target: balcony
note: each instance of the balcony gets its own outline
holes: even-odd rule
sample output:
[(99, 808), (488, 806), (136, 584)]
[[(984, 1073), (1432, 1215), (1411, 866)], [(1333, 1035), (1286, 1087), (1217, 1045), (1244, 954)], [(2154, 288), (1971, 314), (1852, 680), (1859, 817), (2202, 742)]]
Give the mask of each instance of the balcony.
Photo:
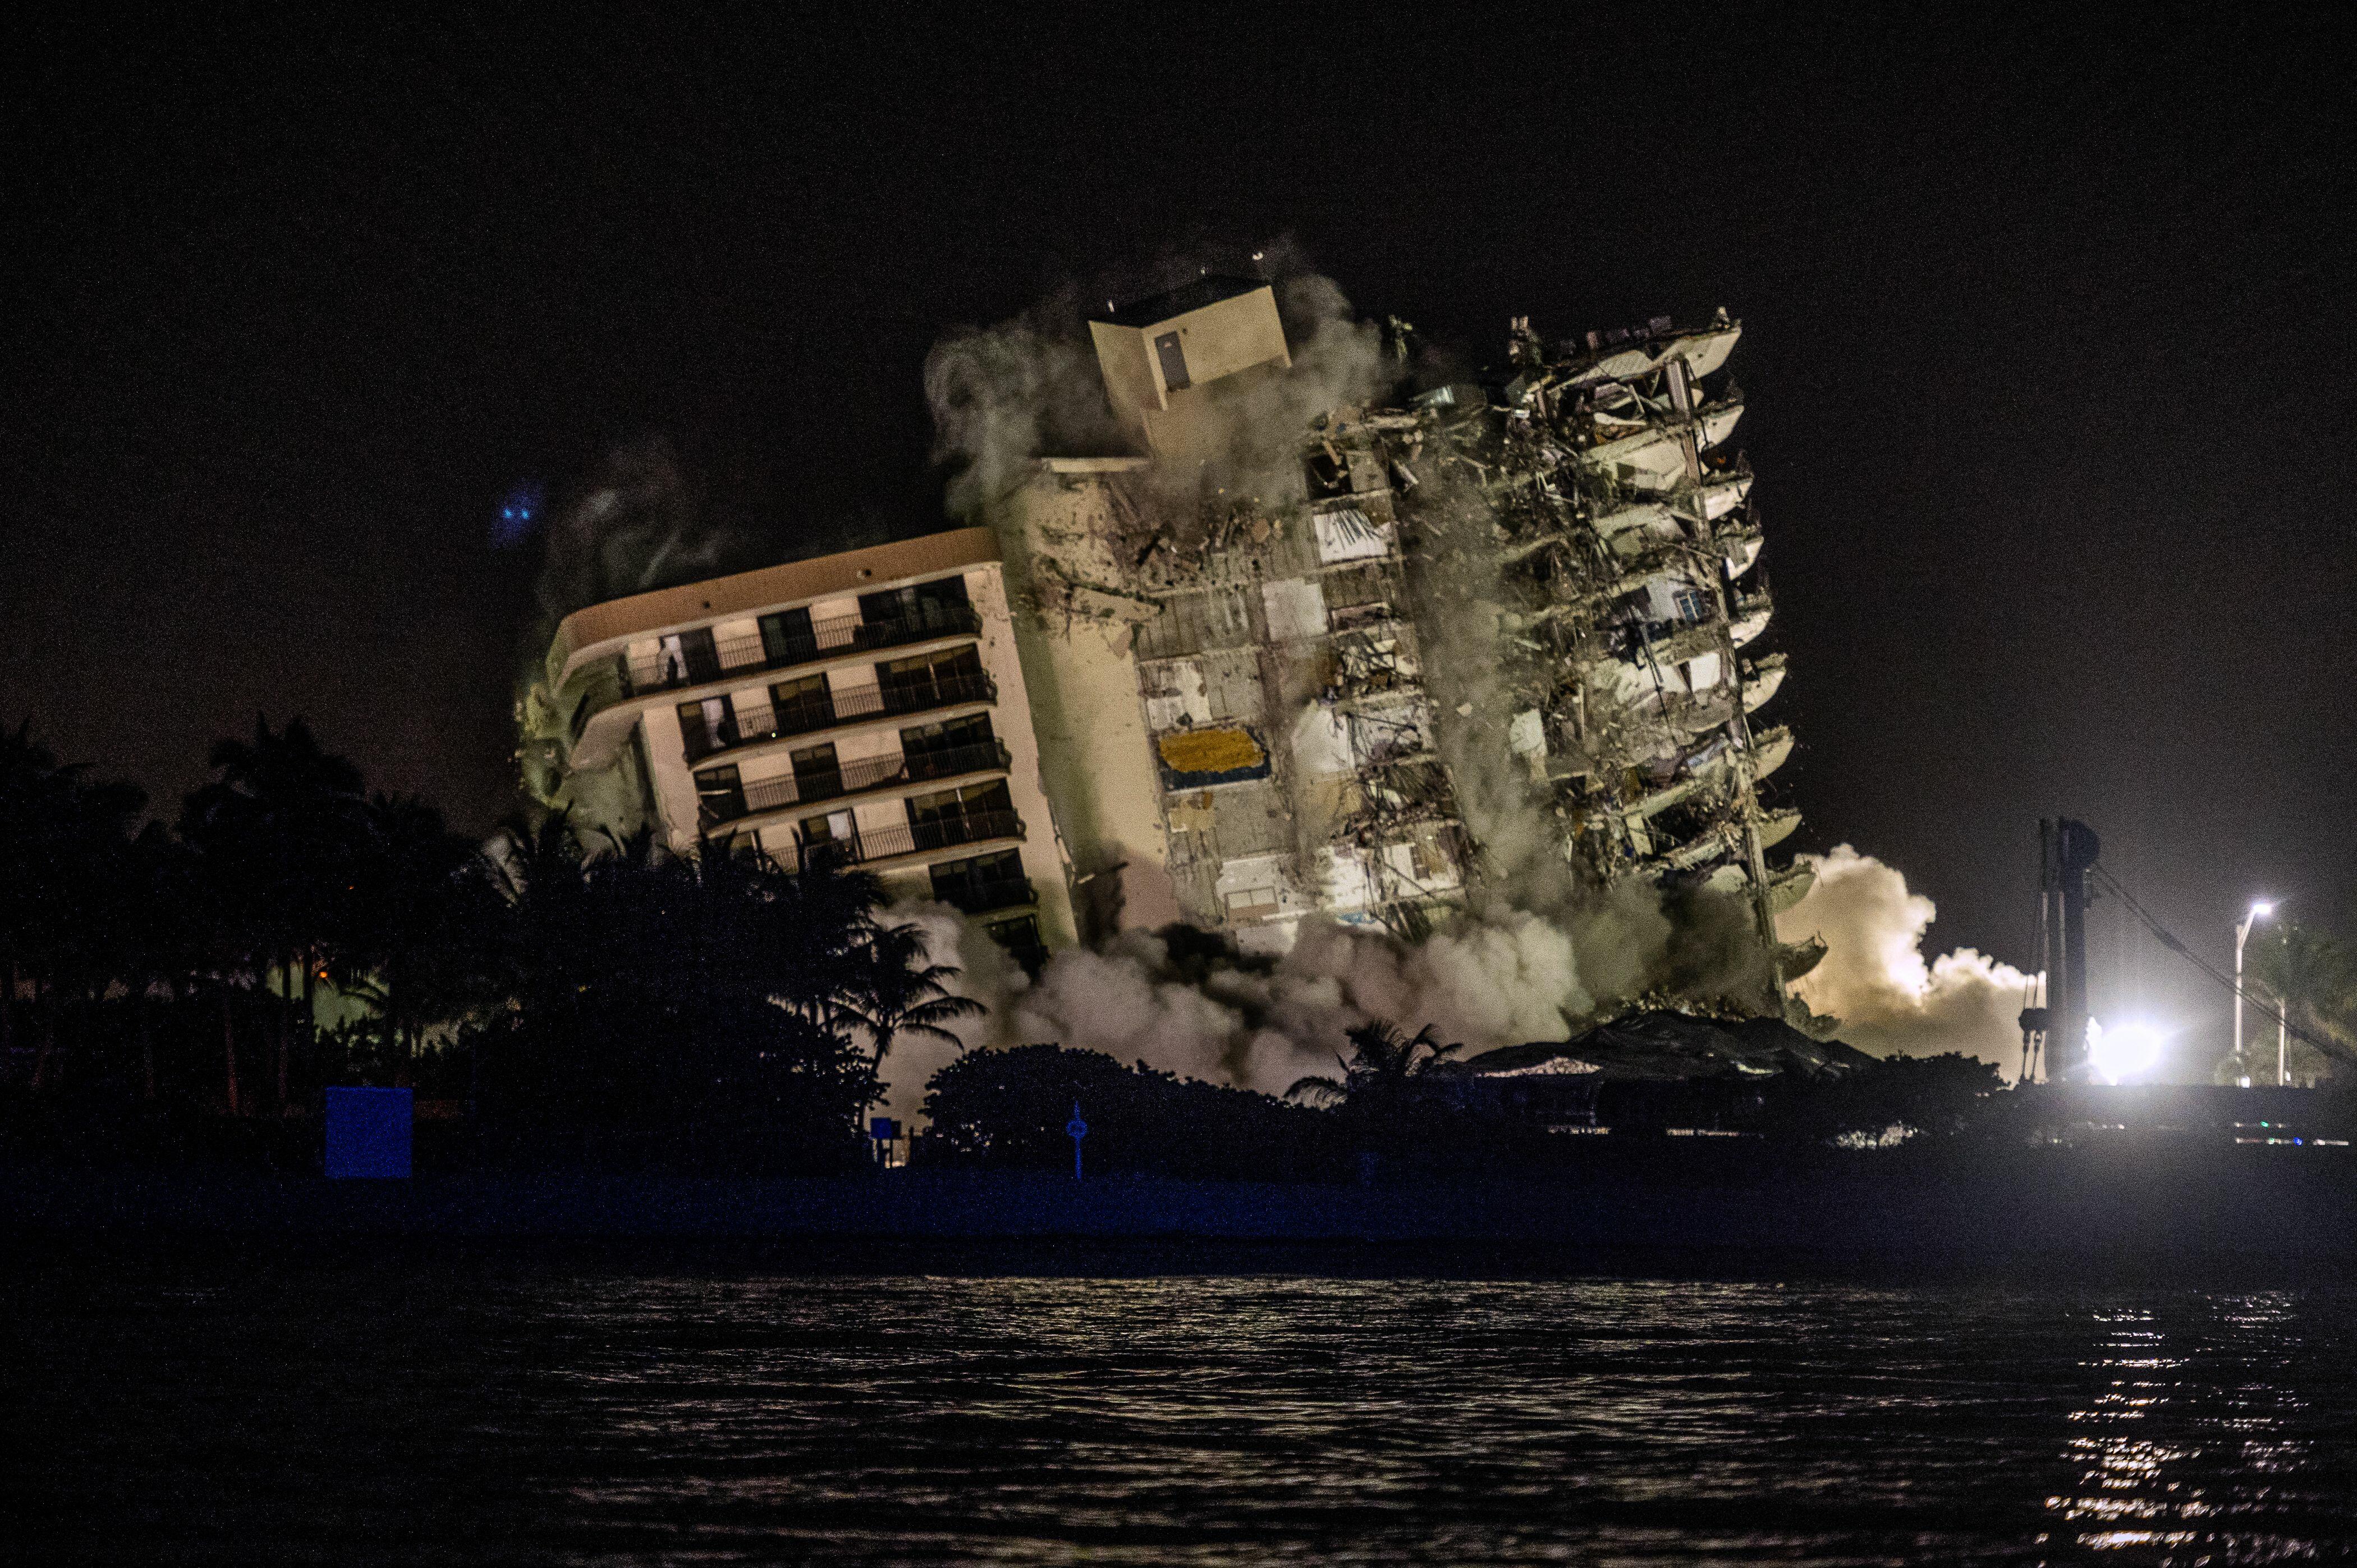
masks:
[(1023, 838), (1026, 830), (1020, 817), (1011, 810), (983, 810), (916, 821), (911, 825), (916, 849), (927, 851), (1005, 838)]
[(855, 615), (812, 624), (810, 635), (748, 635), (722, 639), (700, 639), (677, 650), (626, 660), (625, 695), (636, 695), (703, 684), (741, 673), (784, 669), (845, 655), (889, 649), (942, 638), (979, 634), (979, 617), (970, 606), (942, 606), (912, 618), (869, 622)]
[(839, 866), (870, 864), (917, 853), (998, 839), (1025, 837), (1025, 827), (1017, 812), (1009, 811), (994, 811), (873, 829), (856, 829), (845, 838), (807, 839), (798, 831), (795, 836), (799, 857), (806, 863), (825, 859)]
[(701, 802), (700, 818), (705, 831), (750, 815), (800, 804), (834, 799), (893, 786), (980, 772), (1005, 771), (1011, 762), (1003, 742), (992, 741), (938, 752), (853, 760), (834, 768), (745, 783), (732, 794), (707, 794)]
[(682, 725), (689, 765), (732, 748), (825, 730), (868, 718), (913, 714), (942, 707), (996, 700), (996, 683), (986, 672), (972, 671), (941, 679), (884, 687), (865, 687), (826, 692), (780, 706), (754, 707), (710, 730), (694, 720)]

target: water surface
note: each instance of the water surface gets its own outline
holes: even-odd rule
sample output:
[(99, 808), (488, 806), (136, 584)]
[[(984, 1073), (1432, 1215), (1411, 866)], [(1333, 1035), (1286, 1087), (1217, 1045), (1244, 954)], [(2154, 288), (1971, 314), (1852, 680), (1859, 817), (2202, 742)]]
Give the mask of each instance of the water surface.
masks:
[(7, 1560), (101, 1563), (2259, 1563), (2357, 1556), (2357, 1293), (2345, 1286), (1410, 1277), (1234, 1272), (1163, 1278), (1055, 1274), (797, 1273), (791, 1259), (728, 1263), (528, 1258), (306, 1263), (215, 1255), (16, 1259), (0, 1287)]

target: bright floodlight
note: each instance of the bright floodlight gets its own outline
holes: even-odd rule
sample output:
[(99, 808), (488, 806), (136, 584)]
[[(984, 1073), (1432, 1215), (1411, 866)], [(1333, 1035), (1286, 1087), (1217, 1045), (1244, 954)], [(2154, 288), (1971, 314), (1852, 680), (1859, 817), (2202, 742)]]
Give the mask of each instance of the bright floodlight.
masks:
[(2096, 1071), (2109, 1083), (2116, 1084), (2152, 1072), (2160, 1063), (2164, 1042), (2160, 1033), (2147, 1024), (2131, 1022), (2108, 1029), (2091, 1023), (2090, 1056)]
[(2261, 918), (2270, 917), (2274, 909), (2274, 904), (2270, 901), (2255, 901), (2252, 904), (2250, 912), (2253, 918)]

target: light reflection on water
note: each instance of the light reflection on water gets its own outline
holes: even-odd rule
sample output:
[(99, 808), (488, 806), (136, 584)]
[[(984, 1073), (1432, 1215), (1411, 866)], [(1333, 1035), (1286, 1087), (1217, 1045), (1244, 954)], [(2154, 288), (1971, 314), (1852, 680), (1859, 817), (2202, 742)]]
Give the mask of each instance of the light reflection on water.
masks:
[(1944, 1562), (2259, 1563), (2357, 1555), (2357, 1294), (2340, 1286), (2247, 1294), (2182, 1288), (1544, 1279), (868, 1277), (539, 1262), (307, 1268), (121, 1260), (19, 1268), (2, 1284), (10, 1466), (0, 1467), (14, 1561), (1181, 1563), (1341, 1562), (1694, 1563)]

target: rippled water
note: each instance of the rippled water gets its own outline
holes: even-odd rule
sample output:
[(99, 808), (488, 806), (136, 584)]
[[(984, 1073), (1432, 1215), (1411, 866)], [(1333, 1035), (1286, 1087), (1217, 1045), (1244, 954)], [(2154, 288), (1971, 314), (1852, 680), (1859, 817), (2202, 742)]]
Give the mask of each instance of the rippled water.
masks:
[(2357, 1555), (2357, 1294), (2341, 1285), (2244, 1291), (2169, 1286), (1211, 1275), (1178, 1278), (797, 1275), (776, 1265), (488, 1261), (322, 1265), (124, 1257), (16, 1262), (0, 1286), (9, 1458), (0, 1463), (11, 1562), (909, 1563), (2254, 1563)]

